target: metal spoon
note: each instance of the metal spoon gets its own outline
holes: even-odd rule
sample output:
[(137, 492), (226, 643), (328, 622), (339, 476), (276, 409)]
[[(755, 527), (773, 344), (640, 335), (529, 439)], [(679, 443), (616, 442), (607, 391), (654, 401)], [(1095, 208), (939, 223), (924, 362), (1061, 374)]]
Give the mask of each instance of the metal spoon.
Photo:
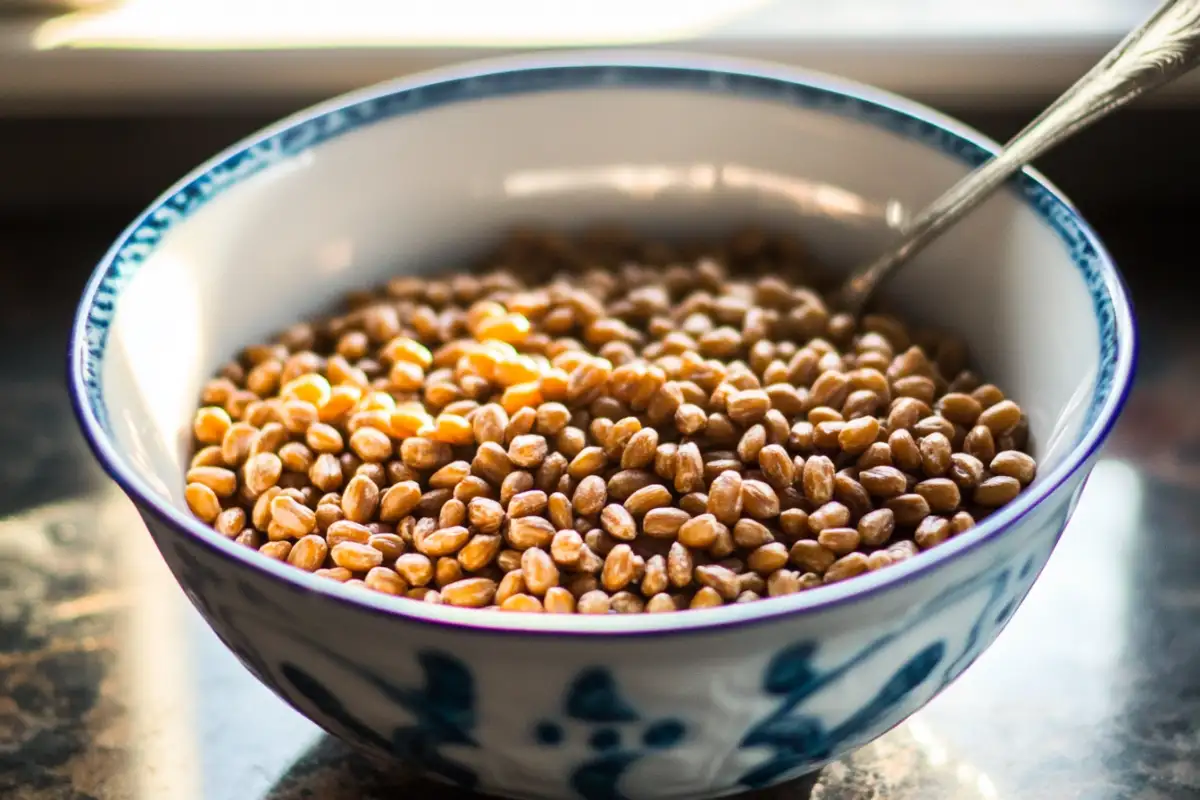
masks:
[(853, 273), (840, 289), (840, 304), (848, 311), (858, 314), (883, 282), (943, 232), (967, 214), (1028, 163), (1082, 129), (1139, 96), (1168, 83), (1191, 70), (1200, 60), (1200, 0), (1167, 0), (1140, 26), (1133, 31), (1094, 67), (993, 156), (919, 213), (903, 230), (900, 241), (882, 256)]

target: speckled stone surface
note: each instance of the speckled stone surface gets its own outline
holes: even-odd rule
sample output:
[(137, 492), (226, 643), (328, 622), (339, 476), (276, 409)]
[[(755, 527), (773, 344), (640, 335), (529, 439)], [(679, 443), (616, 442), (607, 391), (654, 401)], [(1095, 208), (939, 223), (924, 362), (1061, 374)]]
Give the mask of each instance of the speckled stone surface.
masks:
[[(74, 426), (62, 386), (63, 356), (70, 313), (89, 265), (115, 231), (114, 225), (58, 225), (0, 230), (0, 797), (16, 800), (366, 800), (397, 798), (470, 800), (470, 795), (415, 780), (350, 752), (262, 688), (210, 634), (167, 572), (130, 504), (94, 465)], [(1107, 232), (1132, 281), (1144, 333), (1140, 384), (1062, 542), (1013, 622), (973, 668), (928, 707), (888, 735), (804, 781), (744, 797), (760, 800), (1068, 800), (1170, 800), (1200, 797), (1200, 411), (1200, 320), (1186, 294), (1173, 290), (1173, 265), (1190, 270), (1186, 225), (1163, 225), (1178, 241), (1157, 237), (1157, 230), (1128, 223)]]

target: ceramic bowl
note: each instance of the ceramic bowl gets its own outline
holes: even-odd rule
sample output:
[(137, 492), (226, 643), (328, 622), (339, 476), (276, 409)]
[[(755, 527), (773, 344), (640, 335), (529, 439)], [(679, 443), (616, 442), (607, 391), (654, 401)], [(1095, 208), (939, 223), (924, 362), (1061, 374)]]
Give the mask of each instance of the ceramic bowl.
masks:
[(705, 798), (776, 783), (806, 773), (885, 732), (926, 703), (972, 663), (1004, 627), (1049, 557), (1131, 383), (1135, 346), (1130, 306), (1116, 270), (1092, 231), (1066, 199), (1034, 172), (1027, 172), (927, 251), (890, 289), (913, 317), (958, 329), (970, 343), (981, 370), (1023, 403), (1041, 468), (1034, 486), (982, 525), (917, 558), (847, 582), (766, 601), (687, 613), (589, 618), (503, 614), (437, 606), (354, 590), (270, 560), (223, 538), (189, 516), (182, 499), (190, 420), (202, 381), (241, 346), (329, 305), (340, 292), (477, 253), (513, 224), (533, 221), (556, 227), (612, 220), (664, 235), (719, 232), (750, 221), (799, 233), (828, 265), (852, 265), (879, 251), (897, 220), (931, 200), (996, 147), (981, 135), (922, 106), (867, 87), (793, 69), (687, 56), (607, 53), (507, 59), (406, 78), (337, 99), (287, 119), (219, 155), (171, 188), (128, 228), (101, 262), (83, 296), (70, 349), (70, 383), (81, 424), (100, 462), (135, 502), (171, 571), (215, 631), (257, 677), (302, 713), (355, 746), (410, 761), (435, 778), (490, 793), (525, 798)]

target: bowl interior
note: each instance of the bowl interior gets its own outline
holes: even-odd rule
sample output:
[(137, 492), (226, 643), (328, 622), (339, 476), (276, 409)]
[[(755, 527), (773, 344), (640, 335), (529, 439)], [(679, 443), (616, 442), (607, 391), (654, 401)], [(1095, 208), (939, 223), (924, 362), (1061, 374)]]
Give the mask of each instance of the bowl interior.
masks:
[[(151, 489), (180, 510), (192, 415), (202, 382), (239, 348), (332, 304), (341, 293), (408, 271), (450, 270), (486, 247), (513, 224), (530, 222), (560, 228), (613, 220), (653, 234), (714, 236), (748, 222), (797, 233), (830, 269), (847, 268), (876, 253), (891, 237), (888, 224), (932, 200), (983, 155), (978, 146), (920, 119), (826, 88), (683, 69), (668, 82), (631, 67), (607, 72), (551, 71), (537, 79), (509, 77), (460, 81), (453, 91), (387, 89), (282, 128), (192, 178), (126, 235), (93, 302), (104, 325), (85, 325), (84, 372), (95, 380), (88, 402), (119, 454)], [(1018, 187), (1002, 191), (937, 243), (899, 277), (890, 291), (913, 319), (953, 329), (966, 337), (982, 375), (1002, 386), (1026, 411), (1043, 477), (1063, 462), (1095, 415), (1108, 387), (1097, 378), (1113, 368), (1117, 332), (1101, 313), (1113, 283), (1069, 209), (1029, 177)]]

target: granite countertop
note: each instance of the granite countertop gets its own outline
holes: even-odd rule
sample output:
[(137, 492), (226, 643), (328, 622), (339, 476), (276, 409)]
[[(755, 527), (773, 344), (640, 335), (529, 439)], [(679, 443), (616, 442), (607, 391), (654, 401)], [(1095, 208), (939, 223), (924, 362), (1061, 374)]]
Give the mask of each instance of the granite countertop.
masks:
[[(354, 800), (389, 797), (469, 800), (470, 795), (417, 781), (353, 755), (259, 685), (211, 633), (172, 580), (129, 502), (95, 465), (76, 429), (63, 388), (63, 357), (70, 313), (88, 269), (120, 224), (58, 222), (0, 225), (0, 582), (0, 797), (16, 800)], [(1050, 564), (1009, 627), (972, 668), (929, 706), (889, 734), (805, 781), (745, 797), (796, 800), (1179, 799), (1200, 797), (1200, 496), (1200, 417), (1193, 392), (1200, 392), (1200, 319), (1171, 274), (1192, 264), (1187, 240), (1191, 225), (1125, 221), (1102, 228), (1130, 277), (1144, 333), (1139, 385)]]

